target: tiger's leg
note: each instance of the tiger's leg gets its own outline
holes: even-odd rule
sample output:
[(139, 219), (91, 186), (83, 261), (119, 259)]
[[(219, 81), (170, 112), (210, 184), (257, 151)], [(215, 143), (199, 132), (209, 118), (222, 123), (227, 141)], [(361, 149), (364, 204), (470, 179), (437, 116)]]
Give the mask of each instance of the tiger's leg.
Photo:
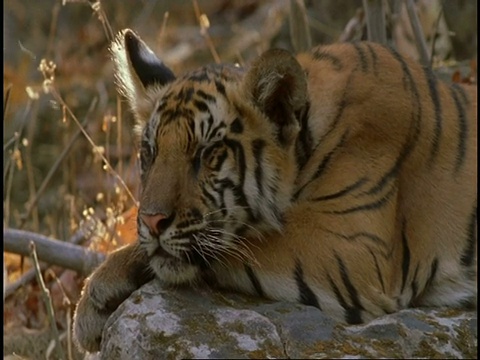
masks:
[(149, 271), (148, 260), (145, 253), (139, 249), (138, 242), (126, 246), (110, 254), (105, 261), (86, 281), (79, 301), (75, 310), (73, 331), (75, 340), (80, 347), (90, 352), (95, 352), (99, 350), (103, 328), (108, 318), (125, 299), (134, 291), (153, 278), (153, 274)]

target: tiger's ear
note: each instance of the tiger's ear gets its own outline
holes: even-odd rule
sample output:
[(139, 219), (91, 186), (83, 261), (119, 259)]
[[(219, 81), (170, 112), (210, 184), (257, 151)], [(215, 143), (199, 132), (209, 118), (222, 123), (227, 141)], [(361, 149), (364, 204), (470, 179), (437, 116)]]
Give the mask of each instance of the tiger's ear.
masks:
[(273, 49), (266, 52), (255, 60), (245, 76), (243, 84), (245, 93), (255, 104), (276, 126), (278, 130), (278, 139), (282, 145), (289, 145), (293, 143), (300, 127), (295, 115), (299, 111), (304, 108), (308, 98), (307, 91), (307, 83), (305, 73), (298, 62), (288, 51), (279, 49)]
[(153, 109), (151, 102), (153, 97), (148, 95), (153, 91), (157, 91), (166, 84), (176, 79), (175, 75), (133, 31), (129, 29), (125, 29), (118, 34), (116, 39), (112, 44), (110, 48), (113, 58), (115, 66), (115, 74), (119, 91), (127, 98), (130, 106), (138, 120), (145, 120), (150, 114)]

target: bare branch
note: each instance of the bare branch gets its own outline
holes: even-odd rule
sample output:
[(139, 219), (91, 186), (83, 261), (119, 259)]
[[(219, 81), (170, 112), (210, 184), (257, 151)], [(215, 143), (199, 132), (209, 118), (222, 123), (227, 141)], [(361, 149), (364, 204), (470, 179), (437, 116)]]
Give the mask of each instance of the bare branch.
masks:
[(415, 36), (417, 49), (420, 56), (420, 61), (422, 65), (427, 66), (430, 64), (428, 52), (426, 42), (420, 23), (419, 18), (418, 18), (413, 0), (405, 0), (405, 3), (410, 20), (413, 31)]
[(365, 11), (366, 16), (367, 32), (368, 40), (383, 44), (387, 44), (386, 34), (385, 15), (383, 5), (383, 0), (363, 0), (363, 4)]
[(65, 268), (74, 270), (82, 274), (86, 275), (92, 272), (105, 258), (103, 254), (86, 249), (80, 246), (75, 245), (62, 241), (57, 240), (38, 234), (26, 231), (10, 229), (4, 229), (4, 251), (10, 252), (26, 256), (30, 254), (29, 244), (32, 240), (35, 243), (39, 259), (49, 264), (57, 265)]
[(289, 21), (290, 27), (290, 35), (293, 47), (296, 52), (303, 52), (308, 50), (312, 47), (312, 43), (310, 31), (306, 12), (305, 5), (303, 0), (290, 0), (290, 17)]

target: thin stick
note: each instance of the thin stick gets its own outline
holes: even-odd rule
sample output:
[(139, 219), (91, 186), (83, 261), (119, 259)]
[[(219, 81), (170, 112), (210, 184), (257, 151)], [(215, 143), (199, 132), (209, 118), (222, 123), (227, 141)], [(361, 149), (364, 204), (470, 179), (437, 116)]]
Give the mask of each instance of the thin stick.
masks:
[(99, 21), (101, 22), (104, 29), (105, 34), (109, 42), (113, 41), (114, 37), (114, 34), (112, 28), (104, 11), (100, 1), (96, 1), (92, 3), (91, 2), (91, 7), (94, 12), (98, 17)]
[(57, 1), (54, 6), (52, 10), (52, 19), (49, 34), (47, 49), (46, 54), (43, 58), (53, 58), (53, 49), (55, 38), (55, 34), (57, 27), (58, 20), (59, 14), (61, 8), (61, 4), (60, 1)]
[(386, 37), (386, 33), (385, 18), (383, 6), (383, 0), (363, 0), (363, 5), (365, 10), (366, 18), (368, 40), (383, 44), (387, 43)]
[[(28, 186), (29, 197), (27, 201), (27, 204), (31, 202), (36, 196), (36, 190), (32, 159), (32, 149), (34, 141), (34, 131), (36, 122), (38, 115), (38, 101), (33, 103), (33, 108), (29, 123), (26, 130), (26, 135), (27, 145), (24, 150), (24, 160)], [(32, 231), (39, 231), (39, 215), (37, 207), (32, 207), (30, 212), (32, 216)]]
[(312, 45), (311, 35), (304, 2), (303, 0), (290, 0), (290, 14), (289, 18), (290, 36), (292, 44), (294, 49), (297, 53), (306, 51), (310, 49)]
[[(10, 99), (12, 87), (12, 84), (9, 84), (5, 90), (4, 110), (4, 122), (5, 124), (5, 120), (8, 107)], [(5, 148), (4, 149), (5, 151)]]
[(56, 346), (59, 359), (66, 359), (65, 354), (60, 342), (60, 338), (58, 330), (56, 323), (52, 300), (50, 294), (49, 289), (45, 285), (41, 272), (40, 267), (37, 256), (35, 244), (32, 240), (29, 245), (30, 251), (30, 257), (33, 263), (34, 267), (36, 271), (37, 281), (41, 289), (41, 294), (45, 304), (51, 327), (54, 338), (56, 342)]
[(428, 53), (426, 42), (414, 5), (413, 0), (405, 0), (407, 10), (416, 41), (416, 45), (418, 52), (420, 56), (420, 61), (422, 65), (427, 66), (430, 64)]
[(204, 38), (215, 61), (218, 65), (221, 61), (220, 58), (215, 48), (212, 40), (208, 32), (209, 25), (207, 16), (201, 13), (197, 0), (192, 0), (195, 14), (200, 26), (200, 33)]
[(63, 305), (67, 306), (66, 307), (66, 320), (67, 328), (66, 332), (67, 342), (67, 347), (68, 359), (71, 360), (73, 359), (71, 329), (71, 322), (72, 318), (71, 309), (71, 302), (69, 297), (65, 291), (62, 281), (58, 278), (54, 271), (49, 269), (47, 274), (52, 277), (57, 284), (62, 294)]
[(442, 5), (439, 12), (436, 22), (434, 26), (434, 30), (432, 38), (430, 62), (430, 67), (434, 66), (433, 65), (435, 50), (436, 35), (438, 30), (439, 24), (443, 14), (443, 5)]

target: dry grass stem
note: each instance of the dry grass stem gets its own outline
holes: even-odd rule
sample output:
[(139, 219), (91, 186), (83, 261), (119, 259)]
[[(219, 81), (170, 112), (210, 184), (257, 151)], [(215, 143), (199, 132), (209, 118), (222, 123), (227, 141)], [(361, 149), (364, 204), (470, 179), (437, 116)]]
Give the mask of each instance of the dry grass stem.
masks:
[(387, 43), (386, 31), (385, 18), (385, 13), (383, 5), (383, 0), (363, 0), (363, 4), (365, 11), (367, 28), (367, 32), (368, 40), (383, 44)]
[(205, 14), (201, 13), (197, 0), (192, 0), (193, 2), (194, 11), (200, 27), (200, 32), (202, 36), (203, 36), (210, 51), (214, 60), (217, 64), (221, 63), (220, 58), (216, 50), (212, 40), (208, 32), (210, 25), (208, 18)]
[(420, 61), (422, 65), (427, 66), (431, 63), (430, 62), (426, 42), (416, 10), (413, 0), (405, 0), (406, 7), (412, 28), (415, 38), (415, 42), (418, 52), (420, 56)]
[(290, 0), (290, 19), (289, 23), (290, 29), (290, 36), (294, 50), (298, 53), (308, 51), (312, 46), (311, 35), (304, 2), (303, 0)]
[(36, 273), (37, 281), (41, 289), (41, 295), (46, 307), (52, 333), (54, 338), (56, 342), (56, 346), (57, 352), (59, 359), (66, 359), (64, 351), (62, 345), (61, 347), (59, 332), (56, 323), (55, 319), (55, 315), (52, 301), (49, 290), (46, 286), (43, 279), (41, 272), (40, 265), (37, 256), (35, 243), (31, 241), (29, 246), (30, 250), (30, 256)]

